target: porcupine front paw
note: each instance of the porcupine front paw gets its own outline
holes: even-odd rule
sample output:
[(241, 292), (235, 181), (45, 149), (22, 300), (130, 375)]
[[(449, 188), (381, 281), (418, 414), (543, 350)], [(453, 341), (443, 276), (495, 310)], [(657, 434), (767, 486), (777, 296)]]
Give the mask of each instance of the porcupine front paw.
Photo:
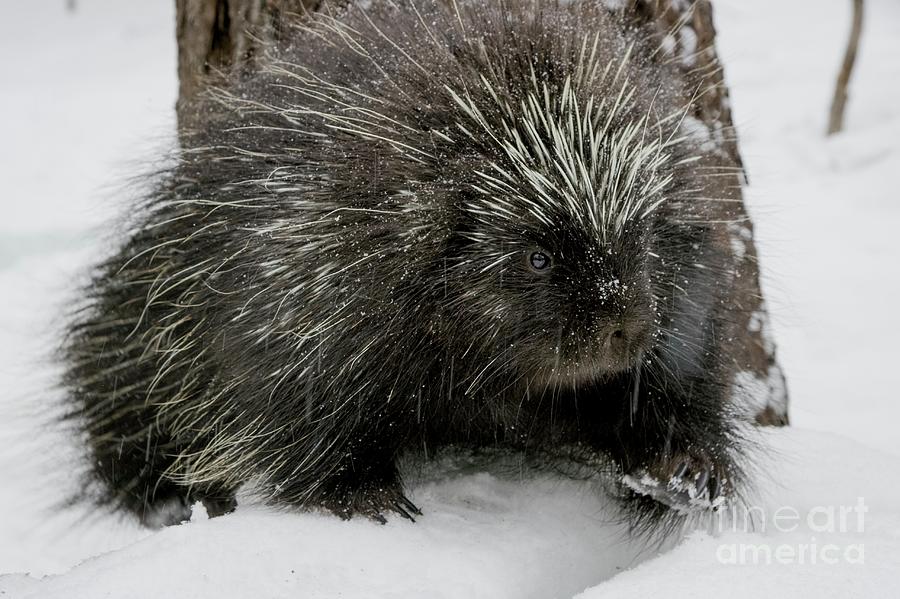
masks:
[(393, 512), (415, 523), (415, 516), (423, 515), (421, 510), (404, 495), (402, 487), (398, 482), (392, 484), (371, 484), (359, 488), (345, 490), (336, 494), (322, 502), (322, 506), (343, 519), (347, 520), (355, 516), (363, 516), (383, 524), (387, 522), (386, 515)]
[(647, 496), (679, 512), (693, 512), (717, 508), (725, 503), (730, 487), (730, 483), (724, 469), (718, 465), (703, 452), (683, 452), (668, 456), (662, 460), (631, 472), (623, 477), (623, 484), (636, 493)]

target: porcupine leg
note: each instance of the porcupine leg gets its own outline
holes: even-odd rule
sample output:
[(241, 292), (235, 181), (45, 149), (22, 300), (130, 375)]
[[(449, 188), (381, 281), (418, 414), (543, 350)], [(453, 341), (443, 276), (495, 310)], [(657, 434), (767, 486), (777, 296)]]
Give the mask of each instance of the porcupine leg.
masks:
[(115, 430), (105, 431), (96, 427), (90, 430), (93, 456), (93, 470), (95, 477), (103, 483), (104, 496), (100, 498), (102, 502), (133, 512), (144, 525), (154, 528), (189, 520), (191, 513), (188, 490), (165, 479), (162, 474), (169, 462), (164, 449), (166, 441), (150, 434), (146, 428), (141, 431), (145, 436), (134, 435), (130, 438), (115, 434)]
[(213, 518), (233, 512), (237, 508), (237, 503), (234, 491), (220, 489), (208, 489), (196, 494), (206, 510), (209, 517)]
[(620, 412), (608, 444), (608, 450), (620, 464), (625, 475), (623, 481), (634, 493), (649, 497), (667, 506), (680, 510), (717, 506), (732, 488), (736, 474), (729, 453), (730, 430), (727, 417), (722, 414), (727, 391), (715, 378), (691, 377), (681, 380), (663, 378), (640, 382), (633, 373), (629, 378), (629, 390), (624, 408)]
[(701, 364), (693, 370), (694, 376), (675, 377), (672, 365), (656, 369), (642, 368), (599, 386), (590, 393), (579, 394), (578, 405), (579, 419), (582, 424), (590, 423), (583, 432), (592, 446), (610, 457), (619, 465), (627, 493), (640, 503), (652, 498), (658, 505), (683, 511), (713, 507), (721, 503), (733, 488), (737, 474), (729, 451), (733, 445), (731, 424), (724, 405), (728, 398), (729, 388), (721, 383), (715, 367)]
[(414, 516), (422, 515), (422, 511), (406, 497), (398, 476), (370, 476), (365, 473), (358, 472), (350, 476), (344, 476), (326, 491), (326, 495), (321, 502), (322, 506), (344, 519), (349, 519), (354, 516), (361, 515), (383, 524), (387, 521), (384, 515), (393, 512), (411, 521), (415, 521)]
[(191, 488), (177, 484), (166, 477), (165, 473), (171, 463), (176, 447), (172, 440), (149, 421), (152, 416), (140, 410), (131, 410), (117, 420), (99, 419), (89, 426), (90, 442), (93, 454), (93, 470), (95, 477), (103, 483), (104, 495), (101, 501), (135, 513), (144, 525), (154, 528), (176, 524), (190, 519), (192, 503), (201, 500), (211, 518), (234, 510), (236, 504), (233, 491), (216, 487)]
[(192, 503), (201, 500), (210, 518), (233, 512), (237, 504), (234, 491), (215, 487), (190, 488), (173, 483), (163, 476), (160, 463), (151, 456), (148, 461), (146, 453), (129, 455), (124, 450), (107, 469), (98, 473), (107, 483), (117, 504), (135, 513), (143, 524), (152, 528), (174, 525), (191, 519)]
[(357, 440), (351, 447), (339, 450), (337, 454), (322, 454), (318, 462), (328, 469), (326, 473), (321, 473), (314, 465), (302, 473), (293, 473), (289, 480), (279, 484), (275, 500), (280, 503), (305, 509), (314, 508), (323, 508), (347, 520), (355, 516), (363, 516), (384, 524), (386, 515), (392, 512), (412, 521), (423, 512), (406, 497), (396, 465), (397, 447), (385, 447), (373, 439), (380, 438), (376, 435), (367, 441), (361, 435), (349, 435)]

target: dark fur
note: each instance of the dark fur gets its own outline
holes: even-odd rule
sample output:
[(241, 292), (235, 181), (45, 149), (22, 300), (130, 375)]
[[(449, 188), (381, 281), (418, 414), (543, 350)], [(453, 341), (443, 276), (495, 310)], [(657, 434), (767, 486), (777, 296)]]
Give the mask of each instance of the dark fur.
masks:
[[(564, 87), (583, 41), (599, 30), (604, 61), (618, 63), (634, 43), (624, 74), (638, 91), (630, 107), (613, 116), (613, 130), (650, 114), (651, 136), (674, 134), (684, 103), (687, 85), (655, 57), (646, 31), (632, 30), (594, 1), (568, 7), (514, 2), (459, 5), (406, 0), (314, 19), (288, 36), (250, 77), (210, 92), (198, 130), (184, 135), (176, 166), (159, 176), (120, 250), (98, 269), (64, 348), (72, 412), (87, 432), (94, 469), (108, 501), (145, 518), (164, 502), (183, 504), (203, 498), (215, 513), (231, 509), (237, 485), (252, 479), (271, 502), (304, 508), (325, 507), (345, 516), (415, 511), (405, 500), (396, 466), (398, 455), (450, 446), (511, 448), (535, 455), (609, 458), (621, 474), (649, 474), (666, 483), (684, 459), (718, 477), (731, 494), (739, 478), (734, 458), (740, 451), (730, 415), (730, 358), (722, 324), (728, 320), (728, 256), (717, 250), (707, 226), (710, 177), (703, 152), (688, 140), (673, 147), (664, 203), (647, 217), (631, 219), (623, 232), (603, 241), (561, 209), (550, 214), (554, 227), (543, 225), (520, 204), (514, 218), (472, 215), (477, 172), (508, 160), (483, 131), (464, 136), (456, 123), (469, 123), (447, 89), (466, 90), (490, 121), (497, 105), (482, 84), (482, 74), (513, 107), (530, 90), (532, 70), (554, 94)], [(623, 500), (640, 516), (664, 514), (668, 507), (622, 486)], [(535, 249), (550, 251), (554, 260), (550, 273), (533, 273), (525, 263)], [(576, 89), (580, 101), (617, 93), (618, 89)], [(352, 44), (337, 33), (334, 19), (354, 29)], [(363, 135), (333, 115), (365, 120)], [(339, 98), (317, 86), (323, 79), (346, 90)], [(489, 268), (497, 252), (511, 255)], [(675, 164), (695, 154), (699, 162)]]

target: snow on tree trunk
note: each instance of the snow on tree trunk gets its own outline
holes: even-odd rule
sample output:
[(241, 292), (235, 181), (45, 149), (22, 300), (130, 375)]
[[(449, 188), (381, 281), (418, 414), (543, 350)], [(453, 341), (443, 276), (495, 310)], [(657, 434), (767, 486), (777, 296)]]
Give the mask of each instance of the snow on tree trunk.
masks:
[[(746, 405), (748, 414), (760, 425), (784, 425), (788, 423), (787, 394), (784, 376), (776, 360), (775, 349), (768, 327), (768, 315), (759, 286), (759, 268), (751, 223), (744, 206), (741, 186), (746, 181), (730, 110), (728, 92), (716, 50), (711, 4), (709, 0), (604, 0), (611, 10), (622, 11), (650, 35), (657, 36), (662, 55), (683, 71), (689, 83), (684, 91), (685, 103), (690, 106), (685, 127), (715, 150), (717, 166), (729, 169), (727, 176), (719, 177), (720, 213), (713, 219), (721, 249), (731, 255), (734, 264), (731, 302), (740, 317), (730, 325), (729, 335), (740, 350), (733, 366), (733, 385), (738, 398)], [(233, 73), (234, 69), (252, 69), (252, 60), (260, 43), (281, 35), (281, 20), (288, 14), (317, 9), (321, 0), (176, 0), (180, 90), (178, 114), (180, 127), (190, 127), (197, 96), (207, 82)]]

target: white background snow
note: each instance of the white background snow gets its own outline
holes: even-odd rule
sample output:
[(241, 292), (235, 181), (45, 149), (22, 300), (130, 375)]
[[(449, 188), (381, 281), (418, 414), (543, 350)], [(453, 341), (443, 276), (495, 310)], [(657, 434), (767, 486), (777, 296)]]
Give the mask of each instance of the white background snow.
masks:
[[(157, 597), (415, 597), (521, 599), (628, 597), (885, 597), (894, 594), (900, 570), (900, 503), (897, 370), (900, 363), (900, 290), (897, 237), (900, 226), (900, 4), (895, 0), (870, 0), (858, 68), (853, 79), (845, 133), (826, 140), (823, 135), (832, 86), (849, 27), (850, 0), (715, 0), (716, 24), (744, 157), (752, 179), (747, 198), (755, 224), (775, 336), (790, 386), (793, 427), (761, 433), (769, 454), (760, 458), (757, 530), (706, 530), (661, 548), (630, 541), (597, 494), (584, 484), (542, 476), (507, 479), (470, 468), (449, 468), (443, 476), (414, 486), (411, 497), (427, 512), (415, 525), (395, 518), (385, 526), (315, 514), (278, 513), (258, 506), (243, 506), (233, 515), (151, 532), (115, 516), (55, 506), (73, 487), (72, 470), (78, 444), (44, 426), (41, 411), (52, 403), (55, 367), (47, 355), (57, 335), (61, 311), (87, 265), (108, 248), (109, 222), (128, 202), (116, 185), (173, 138), (176, 87), (173, 1), (79, 0), (76, 13), (65, 12), (63, 0), (5, 1), (0, 24), (0, 596), (54, 598)], [(754, 564), (742, 544), (782, 551), (780, 560)], [(856, 506), (861, 497), (866, 507), (862, 531), (855, 511), (840, 525), (841, 506)]]

